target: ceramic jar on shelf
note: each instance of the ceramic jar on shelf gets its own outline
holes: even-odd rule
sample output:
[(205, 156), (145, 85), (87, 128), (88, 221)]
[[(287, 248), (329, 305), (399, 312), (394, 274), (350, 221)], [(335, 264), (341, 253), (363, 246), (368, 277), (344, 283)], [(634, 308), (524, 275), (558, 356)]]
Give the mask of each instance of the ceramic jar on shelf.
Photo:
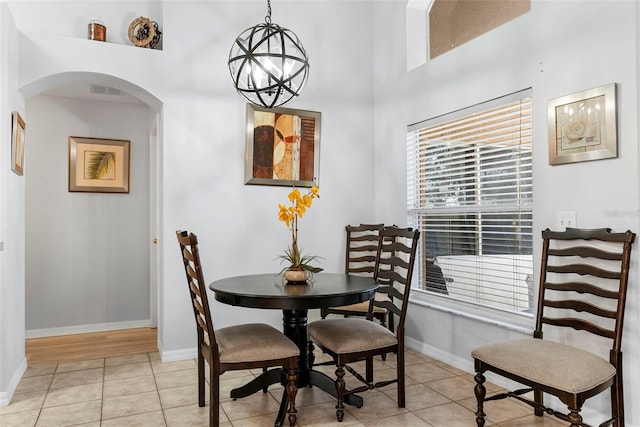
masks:
[(90, 40), (101, 41), (106, 41), (106, 27), (102, 21), (98, 18), (91, 18), (88, 25), (88, 37)]

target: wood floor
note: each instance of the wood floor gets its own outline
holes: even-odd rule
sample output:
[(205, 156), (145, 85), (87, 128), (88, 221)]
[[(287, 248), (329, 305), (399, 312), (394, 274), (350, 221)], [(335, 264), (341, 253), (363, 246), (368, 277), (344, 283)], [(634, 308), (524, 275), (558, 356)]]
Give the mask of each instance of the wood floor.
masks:
[(52, 363), (57, 363), (93, 359), (157, 351), (157, 328), (138, 328), (131, 329), (40, 338), (26, 339), (26, 351), (27, 361), (29, 366)]

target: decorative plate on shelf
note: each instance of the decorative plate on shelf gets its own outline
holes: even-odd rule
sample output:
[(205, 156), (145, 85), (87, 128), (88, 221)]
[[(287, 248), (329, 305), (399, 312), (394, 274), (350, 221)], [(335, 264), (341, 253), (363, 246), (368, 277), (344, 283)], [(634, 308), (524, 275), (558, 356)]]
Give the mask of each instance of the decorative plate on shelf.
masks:
[(130, 40), (135, 46), (153, 49), (158, 43), (160, 41), (161, 33), (156, 22), (144, 17), (140, 17), (133, 20), (130, 25), (128, 31), (128, 35)]

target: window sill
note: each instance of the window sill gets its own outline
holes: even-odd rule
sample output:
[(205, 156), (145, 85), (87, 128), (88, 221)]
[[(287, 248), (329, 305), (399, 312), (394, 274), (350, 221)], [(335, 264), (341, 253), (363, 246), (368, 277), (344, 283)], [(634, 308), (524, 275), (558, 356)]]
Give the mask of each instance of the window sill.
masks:
[(529, 335), (533, 334), (535, 320), (532, 316), (509, 313), (478, 306), (460, 301), (442, 297), (438, 295), (416, 291), (412, 291), (409, 302), (419, 306), (452, 314), (458, 316), (474, 320), (524, 334)]

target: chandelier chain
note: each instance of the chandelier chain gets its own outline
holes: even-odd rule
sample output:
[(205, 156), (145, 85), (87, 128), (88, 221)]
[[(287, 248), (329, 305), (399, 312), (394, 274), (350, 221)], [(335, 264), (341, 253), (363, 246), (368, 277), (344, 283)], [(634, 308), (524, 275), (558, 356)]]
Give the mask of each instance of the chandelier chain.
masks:
[(270, 0), (267, 0), (267, 6), (268, 4), (267, 10), (267, 14), (265, 17), (265, 21), (267, 25), (271, 25), (271, 4)]

